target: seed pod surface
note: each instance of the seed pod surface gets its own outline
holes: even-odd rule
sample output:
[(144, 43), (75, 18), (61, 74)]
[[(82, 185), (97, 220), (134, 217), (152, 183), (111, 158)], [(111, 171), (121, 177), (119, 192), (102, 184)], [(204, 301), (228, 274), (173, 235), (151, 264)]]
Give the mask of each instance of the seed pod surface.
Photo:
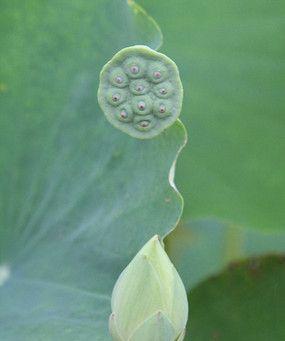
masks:
[[(103, 68), (100, 75), (100, 82), (98, 92), (98, 102), (109, 122), (117, 128), (126, 133), (134, 137), (142, 139), (146, 139), (154, 137), (173, 124), (180, 114), (183, 96), (183, 90), (177, 66), (170, 58), (146, 46), (138, 45), (125, 48), (118, 52), (114, 56)], [(128, 110), (117, 111), (123, 106)], [(148, 119), (144, 121), (142, 115), (147, 115)]]

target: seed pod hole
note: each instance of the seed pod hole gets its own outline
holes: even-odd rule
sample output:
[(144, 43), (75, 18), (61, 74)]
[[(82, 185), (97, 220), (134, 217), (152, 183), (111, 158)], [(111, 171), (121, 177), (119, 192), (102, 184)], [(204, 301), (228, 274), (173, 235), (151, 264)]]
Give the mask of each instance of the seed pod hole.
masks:
[(161, 113), (165, 113), (166, 112), (166, 108), (165, 105), (161, 104), (159, 108), (159, 112)]
[(116, 76), (115, 78), (115, 82), (118, 84), (122, 84), (123, 80), (124, 79), (120, 76)]
[(159, 71), (155, 71), (154, 70), (153, 75), (155, 79), (160, 79), (161, 77), (161, 72)]
[(150, 121), (145, 120), (143, 121), (142, 121), (139, 123), (142, 128), (145, 128), (149, 126), (150, 125)]
[(126, 119), (128, 116), (127, 112), (124, 110), (123, 109), (120, 113), (120, 117), (123, 119)]
[(139, 103), (138, 101), (138, 106), (139, 110), (143, 111), (144, 109), (145, 111), (146, 104), (145, 106), (145, 102), (141, 101)]
[(138, 85), (136, 89), (138, 92), (142, 92), (144, 89), (145, 88), (141, 85)]
[(134, 119), (134, 126), (137, 130), (142, 131), (148, 131), (154, 128), (156, 124), (156, 118), (153, 117), (153, 115), (146, 115), (148, 116), (139, 117), (141, 116), (136, 116)]
[(126, 103), (118, 108), (116, 112), (116, 116), (118, 120), (125, 123), (127, 122), (131, 122), (133, 119), (133, 113), (131, 107)]
[(120, 94), (115, 94), (113, 95), (112, 96), (112, 101), (114, 102), (118, 102), (120, 99)]
[(139, 67), (136, 65), (134, 65), (130, 67), (130, 70), (132, 74), (138, 74), (139, 71)]

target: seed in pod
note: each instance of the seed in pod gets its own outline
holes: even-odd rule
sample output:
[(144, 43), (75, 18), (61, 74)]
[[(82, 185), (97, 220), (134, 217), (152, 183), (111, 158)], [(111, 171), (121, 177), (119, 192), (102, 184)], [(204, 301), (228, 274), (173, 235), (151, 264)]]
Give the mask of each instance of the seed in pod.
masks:
[(134, 116), (133, 113), (131, 106), (127, 104), (122, 104), (117, 110), (116, 112), (116, 116), (119, 121), (127, 123), (132, 121)]
[(153, 102), (150, 96), (146, 95), (142, 96), (137, 96), (133, 98), (132, 103), (132, 107), (135, 114), (140, 115), (146, 115), (151, 113), (153, 105)]
[(174, 90), (172, 85), (169, 81), (165, 81), (165, 82), (160, 83), (156, 85), (153, 87), (153, 91), (156, 96), (160, 98), (168, 98), (172, 95)]
[(132, 80), (130, 83), (129, 87), (132, 94), (137, 95), (143, 95), (149, 92), (150, 86), (150, 85), (148, 81), (143, 79), (139, 79), (135, 80)]
[(154, 115), (159, 118), (161, 119), (166, 118), (172, 115), (172, 102), (169, 100), (163, 100), (159, 99), (154, 102), (153, 111)]
[(142, 131), (148, 131), (155, 127), (157, 120), (153, 115), (148, 115), (144, 116), (136, 116), (134, 119), (134, 126), (137, 130)]
[(124, 102), (126, 99), (127, 94), (125, 90), (116, 88), (112, 88), (106, 93), (106, 97), (108, 101), (111, 105), (116, 107), (117, 106)]
[(126, 87), (128, 85), (129, 81), (127, 76), (124, 72), (122, 68), (118, 67), (116, 67), (110, 72), (110, 76), (109, 79), (111, 84), (117, 87), (122, 88)]
[(146, 71), (146, 63), (144, 59), (139, 57), (130, 57), (126, 59), (124, 63), (124, 69), (125, 73), (130, 77), (128, 78), (139, 78), (143, 77)]
[(159, 83), (167, 79), (169, 73), (167, 67), (163, 64), (165, 63), (159, 62), (158, 61), (156, 62), (150, 63), (150, 64), (148, 68), (148, 77), (151, 82), (155, 83)]

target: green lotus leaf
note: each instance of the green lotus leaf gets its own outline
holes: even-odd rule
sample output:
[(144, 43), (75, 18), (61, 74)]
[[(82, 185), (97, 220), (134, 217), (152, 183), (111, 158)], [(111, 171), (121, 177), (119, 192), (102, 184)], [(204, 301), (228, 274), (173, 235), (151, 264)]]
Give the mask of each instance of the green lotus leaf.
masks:
[(132, 1), (110, 0), (64, 1), (16, 1), (5, 0), (1, 2), (0, 21), (1, 32), (0, 77), (0, 101), (1, 105), (0, 126), (0, 196), (0, 339), (5, 341), (86, 340), (109, 340), (108, 323), (111, 291), (119, 274), (143, 244), (156, 233), (164, 236), (174, 227), (181, 214), (182, 198), (169, 183), (169, 171), (185, 140), (185, 131), (181, 123), (177, 122), (155, 139), (144, 141), (132, 138), (111, 126), (106, 120), (98, 105), (96, 93), (99, 83), (99, 74), (102, 67), (115, 52), (127, 46), (141, 44), (156, 48), (161, 44), (161, 33), (152, 18)]

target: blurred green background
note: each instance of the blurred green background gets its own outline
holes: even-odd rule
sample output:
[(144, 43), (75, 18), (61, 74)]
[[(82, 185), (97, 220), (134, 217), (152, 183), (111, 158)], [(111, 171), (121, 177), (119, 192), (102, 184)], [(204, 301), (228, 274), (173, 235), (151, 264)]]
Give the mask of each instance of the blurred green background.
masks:
[(177, 182), (185, 200), (184, 219), (214, 217), (257, 229), (278, 230), (285, 230), (285, 133), (285, 100), (284, 96), (285, 74), (284, 19), (285, 5), (283, 1), (244, 0), (238, 1), (225, 0), (214, 1), (162, 1), (140, 0), (140, 2), (156, 20), (160, 26), (164, 37), (162, 51), (166, 52), (178, 63), (184, 86), (185, 98), (181, 118), (188, 130), (189, 142), (178, 163)]
[(182, 198), (168, 184), (168, 172), (185, 140), (184, 127), (178, 123), (157, 138), (150, 141), (138, 141), (116, 130), (107, 123), (97, 103), (96, 94), (100, 69), (120, 48), (135, 44), (144, 44), (162, 51), (175, 61), (179, 68), (185, 94), (181, 119), (188, 132), (188, 143), (177, 160), (176, 184), (184, 199), (184, 211), (178, 226), (166, 239), (167, 251), (182, 277), (189, 295), (190, 313), (186, 339), (196, 341), (220, 340), (255, 341), (285, 341), (285, 133), (285, 1), (221, 0), (216, 1), (180, 0), (139, 0), (137, 6), (133, 1), (117, 0), (23, 0), (0, 0), (0, 130), (0, 340), (10, 341), (67, 340), (109, 340), (107, 321), (110, 310), (110, 294), (117, 276), (141, 246), (154, 234), (167, 235), (175, 226), (182, 211)]
[(247, 266), (242, 262), (243, 270), (234, 268), (197, 287), (200, 281), (221, 272), (229, 263), (266, 254), (284, 254), (285, 248), (285, 101), (285, 3), (280, 1), (162, 1), (140, 0), (141, 5), (154, 16), (161, 28), (164, 38), (162, 50), (172, 57), (179, 66), (184, 86), (185, 96), (181, 118), (188, 131), (189, 141), (180, 158), (177, 167), (176, 182), (185, 200), (185, 208), (180, 226), (168, 239), (168, 250), (180, 272), (187, 287), (194, 288), (190, 293), (190, 322), (187, 340), (285, 340), (284, 281), (284, 262), (275, 267), (268, 261), (266, 269), (262, 268), (262, 261), (255, 259), (258, 277), (255, 283), (247, 274)]

